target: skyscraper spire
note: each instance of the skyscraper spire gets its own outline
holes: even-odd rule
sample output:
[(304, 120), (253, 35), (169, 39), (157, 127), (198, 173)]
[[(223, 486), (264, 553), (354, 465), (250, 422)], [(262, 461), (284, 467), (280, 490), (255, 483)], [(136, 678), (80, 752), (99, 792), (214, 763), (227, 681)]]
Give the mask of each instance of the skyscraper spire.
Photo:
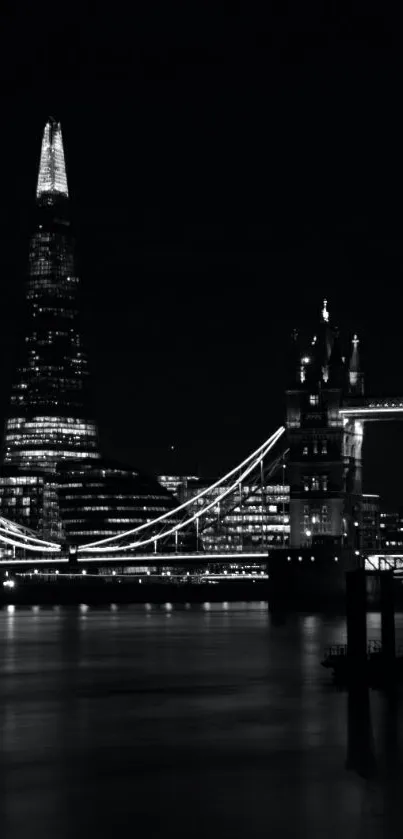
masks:
[(359, 342), (358, 336), (355, 334), (352, 340), (352, 350), (349, 368), (349, 376), (350, 390), (362, 394), (364, 386), (363, 377), (360, 367), (360, 363), (358, 346)]
[(42, 142), (40, 161), (36, 195), (39, 199), (44, 193), (48, 195), (63, 195), (68, 198), (68, 189), (63, 145), (61, 129), (61, 125), (52, 118), (49, 118), (44, 130)]

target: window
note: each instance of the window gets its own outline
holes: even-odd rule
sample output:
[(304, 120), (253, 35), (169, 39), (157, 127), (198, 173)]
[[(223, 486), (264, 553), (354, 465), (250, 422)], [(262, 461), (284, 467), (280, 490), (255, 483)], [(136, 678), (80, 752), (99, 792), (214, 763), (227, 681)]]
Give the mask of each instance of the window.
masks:
[(326, 492), (328, 488), (328, 479), (327, 475), (323, 475), (321, 479), (322, 486), (322, 490)]
[(316, 455), (318, 454), (318, 442), (316, 439), (313, 443), (313, 454)]
[(308, 445), (304, 445), (303, 448), (303, 456), (308, 456)]
[(312, 491), (318, 491), (319, 489), (319, 480), (318, 476), (313, 476), (311, 480), (311, 487)]
[(308, 492), (310, 488), (309, 485), (309, 479), (306, 477), (304, 477), (303, 480), (304, 487), (304, 491)]
[(319, 404), (319, 396), (316, 394), (311, 394), (309, 397), (309, 404), (315, 406)]
[(321, 448), (321, 452), (322, 454), (326, 454), (328, 453), (327, 446), (327, 440), (323, 440), (322, 443)]

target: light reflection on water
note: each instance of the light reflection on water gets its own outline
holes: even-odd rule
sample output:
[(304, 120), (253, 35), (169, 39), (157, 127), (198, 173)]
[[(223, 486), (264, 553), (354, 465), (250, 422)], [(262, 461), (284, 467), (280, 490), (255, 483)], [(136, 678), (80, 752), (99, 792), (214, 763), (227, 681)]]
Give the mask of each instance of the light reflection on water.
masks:
[[(400, 743), (399, 719), (381, 695), (371, 692), (367, 724), (362, 697), (357, 704), (330, 687), (328, 673), (319, 665), (325, 645), (345, 640), (344, 618), (296, 614), (279, 623), (270, 618), (265, 603), (227, 603), (154, 605), (65, 608), (20, 608), (0, 610), (0, 714), (1, 760), (0, 787), (3, 839), (25, 837), (33, 823), (39, 836), (79, 837), (94, 833), (103, 836), (127, 829), (127, 824), (149, 824), (151, 836), (221, 837), (299, 836), (306, 832), (312, 837), (366, 836), (393, 812), (395, 780), (389, 764)], [(368, 614), (368, 635), (380, 637), (380, 615)], [(376, 761), (377, 777), (366, 777), (362, 765), (371, 766)], [(398, 638), (403, 636), (403, 615), (396, 616)], [(390, 772), (386, 797), (382, 776)]]

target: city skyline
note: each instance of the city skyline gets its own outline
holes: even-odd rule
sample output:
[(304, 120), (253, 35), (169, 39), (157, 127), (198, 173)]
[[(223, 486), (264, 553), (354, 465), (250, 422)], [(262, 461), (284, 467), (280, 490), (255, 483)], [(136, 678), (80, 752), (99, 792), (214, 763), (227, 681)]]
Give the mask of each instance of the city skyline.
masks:
[[(8, 308), (2, 307), (0, 349), (3, 362), (2, 417), (9, 392), (22, 295), (38, 142), (48, 111), (62, 121), (66, 138), (76, 224), (80, 245), (78, 255), (89, 349), (93, 361), (93, 386), (102, 442), (110, 456), (156, 472), (221, 473), (274, 429), (284, 417), (284, 359), (290, 331), (314, 323), (322, 298), (327, 296), (333, 322), (359, 334), (368, 389), (400, 385), (400, 318), (396, 292), (401, 276), (400, 174), (391, 64), (384, 63), (380, 80), (352, 32), (346, 67), (337, 56), (317, 74), (318, 58), (309, 46), (303, 72), (294, 70), (295, 43), (281, 52), (275, 46), (265, 66), (261, 52), (252, 50), (253, 26), (248, 22), (245, 66), (235, 68), (235, 41), (217, 40), (202, 27), (195, 38), (208, 47), (198, 64), (174, 42), (164, 47), (162, 66), (153, 56), (153, 46), (146, 35), (142, 50), (127, 52), (123, 41), (121, 66), (114, 66), (117, 49), (103, 62), (104, 76), (97, 81), (81, 56), (69, 63), (70, 83), (60, 61), (54, 79), (45, 66), (32, 77), (26, 72), (17, 105), (11, 96), (17, 82), (10, 79), (5, 105), (5, 122), (14, 128), (0, 140), (3, 166), (1, 271)], [(403, 464), (401, 428), (396, 427), (378, 435), (377, 445), (368, 434), (368, 488), (391, 500), (399, 494), (399, 481), (382, 466), (393, 458), (398, 473)], [(379, 81), (362, 92), (361, 72)], [(88, 54), (106, 35), (95, 28)], [(333, 34), (332, 45), (345, 47), (346, 36)], [(229, 29), (239, 38), (240, 29), (234, 20)], [(133, 89), (128, 81), (139, 70)]]
[(273, 3), (165, 0), (130, 5), (23, 3), (1, 8), (0, 257), (0, 426), (5, 447), (0, 462), (1, 839), (26, 839), (27, 833), (60, 839), (113, 835), (143, 824), (152, 836), (204, 839), (276, 836), (343, 837), (394, 834), (401, 822), (401, 719), (403, 576), (403, 406), (401, 84), (403, 68), (400, 18), (380, 3)]
[[(75, 241), (71, 225), (71, 211), (61, 124), (50, 116), (43, 131), (37, 181), (33, 230), (30, 237), (25, 302), (21, 317), (23, 329), (18, 348), (18, 365), (14, 374), (2, 447), (0, 468), (0, 510), (9, 528), (8, 517), (16, 524), (31, 529), (48, 538), (80, 544), (88, 537), (112, 537), (123, 527), (141, 525), (157, 513), (166, 513), (175, 506), (172, 497), (157, 481), (126, 465), (117, 464), (104, 456), (99, 441), (89, 383), (90, 369), (80, 326), (81, 310), (75, 255)], [(14, 550), (16, 541), (12, 539), (6, 550)]]

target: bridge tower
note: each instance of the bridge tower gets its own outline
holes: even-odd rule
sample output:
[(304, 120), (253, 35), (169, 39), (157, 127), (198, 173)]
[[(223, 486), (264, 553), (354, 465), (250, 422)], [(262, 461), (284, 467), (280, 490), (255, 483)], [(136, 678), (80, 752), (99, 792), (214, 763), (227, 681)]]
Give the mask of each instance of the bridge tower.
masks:
[(353, 339), (351, 351), (344, 355), (339, 331), (331, 325), (329, 313), (325, 299), (317, 331), (306, 345), (295, 331), (293, 335), (288, 370), (288, 386), (286, 392), (286, 421), (289, 449), (287, 475), (290, 488), (290, 548), (312, 548), (322, 546), (343, 549), (357, 550), (361, 516), (362, 486), (361, 451), (364, 426), (360, 420), (347, 421), (339, 412), (346, 396), (363, 395), (364, 381), (360, 366), (357, 335)]

